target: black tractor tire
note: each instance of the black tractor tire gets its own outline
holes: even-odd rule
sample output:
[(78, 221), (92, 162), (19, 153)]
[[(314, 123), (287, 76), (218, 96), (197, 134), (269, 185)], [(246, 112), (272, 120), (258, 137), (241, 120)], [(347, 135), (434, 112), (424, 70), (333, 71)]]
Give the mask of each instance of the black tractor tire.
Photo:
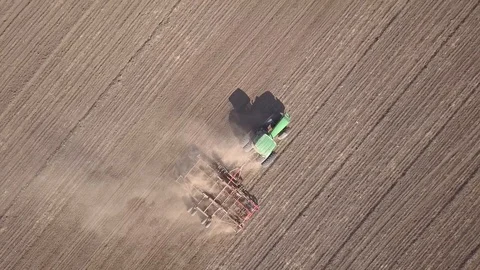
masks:
[(275, 160), (277, 156), (275, 152), (272, 152), (268, 157), (263, 160), (261, 164), (263, 166), (261, 167), (267, 168), (272, 165)]
[(240, 142), (243, 148), (244, 152), (250, 152), (253, 148), (253, 143), (251, 139), (250, 133), (248, 134), (247, 134), (242, 138), (241, 142)]
[(249, 152), (253, 149), (253, 145), (254, 146), (252, 141), (249, 141), (248, 143), (243, 146), (244, 153), (245, 152)]

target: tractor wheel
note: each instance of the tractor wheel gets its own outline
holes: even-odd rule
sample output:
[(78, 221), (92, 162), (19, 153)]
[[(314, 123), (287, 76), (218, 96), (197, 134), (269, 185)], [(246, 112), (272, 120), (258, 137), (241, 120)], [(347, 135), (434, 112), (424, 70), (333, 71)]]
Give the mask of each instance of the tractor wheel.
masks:
[(254, 146), (252, 141), (250, 141), (246, 143), (243, 147), (244, 152), (249, 152), (253, 149), (253, 145)]
[(247, 133), (242, 139), (241, 144), (245, 152), (250, 152), (254, 146), (252, 141), (251, 138), (250, 133)]
[(262, 167), (266, 168), (272, 165), (276, 158), (276, 153), (274, 152), (272, 152), (268, 157), (264, 159), (262, 163), (261, 162)]
[(278, 137), (278, 140), (282, 140), (286, 138), (289, 134), (289, 127), (287, 127), (278, 135), (277, 139)]

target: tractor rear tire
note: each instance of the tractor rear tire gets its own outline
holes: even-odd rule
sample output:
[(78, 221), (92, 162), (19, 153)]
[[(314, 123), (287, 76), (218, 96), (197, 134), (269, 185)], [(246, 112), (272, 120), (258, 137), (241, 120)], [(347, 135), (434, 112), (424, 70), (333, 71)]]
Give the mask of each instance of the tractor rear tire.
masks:
[(261, 167), (267, 168), (272, 165), (276, 158), (276, 153), (274, 152), (272, 152), (268, 157), (263, 160), (261, 164), (263, 166)]
[(244, 152), (249, 152), (253, 149), (253, 145), (254, 146), (252, 141), (250, 141), (246, 143), (243, 147)]
[(244, 152), (250, 152), (253, 148), (253, 143), (251, 139), (250, 133), (249, 133), (245, 135), (244, 136), (242, 139), (241, 144), (243, 148)]

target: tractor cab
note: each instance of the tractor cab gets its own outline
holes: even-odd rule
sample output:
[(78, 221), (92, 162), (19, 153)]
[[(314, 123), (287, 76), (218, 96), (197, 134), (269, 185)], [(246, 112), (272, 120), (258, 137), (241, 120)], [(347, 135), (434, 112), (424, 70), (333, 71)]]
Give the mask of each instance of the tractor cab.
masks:
[(259, 160), (264, 167), (271, 165), (276, 157), (276, 155), (274, 151), (277, 145), (275, 139), (280, 140), (284, 139), (288, 134), (288, 125), (290, 121), (290, 117), (288, 113), (281, 113), (279, 120), (275, 121), (275, 118), (271, 117), (269, 118), (263, 128), (257, 131), (249, 144), (245, 145), (244, 149), (248, 151), (253, 148), (259, 156)]

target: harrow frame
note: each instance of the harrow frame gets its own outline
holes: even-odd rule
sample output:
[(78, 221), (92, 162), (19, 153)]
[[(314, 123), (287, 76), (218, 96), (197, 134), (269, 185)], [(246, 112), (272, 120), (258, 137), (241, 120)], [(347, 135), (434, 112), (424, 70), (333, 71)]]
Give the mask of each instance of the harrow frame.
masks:
[[(247, 191), (242, 184), (241, 167), (233, 170), (229, 170), (222, 164), (202, 154), (199, 154), (194, 157), (194, 165), (183, 175), (181, 175), (175, 180), (180, 184), (189, 192), (193, 205), (188, 211), (193, 215), (197, 212), (201, 213), (203, 217), (202, 223), (208, 228), (214, 218), (218, 221), (226, 223), (232, 226), (237, 233), (244, 230), (246, 224), (251, 218), (255, 212), (259, 210), (259, 206), (256, 198)], [(194, 179), (198, 178), (206, 180), (202, 185), (198, 185)]]

